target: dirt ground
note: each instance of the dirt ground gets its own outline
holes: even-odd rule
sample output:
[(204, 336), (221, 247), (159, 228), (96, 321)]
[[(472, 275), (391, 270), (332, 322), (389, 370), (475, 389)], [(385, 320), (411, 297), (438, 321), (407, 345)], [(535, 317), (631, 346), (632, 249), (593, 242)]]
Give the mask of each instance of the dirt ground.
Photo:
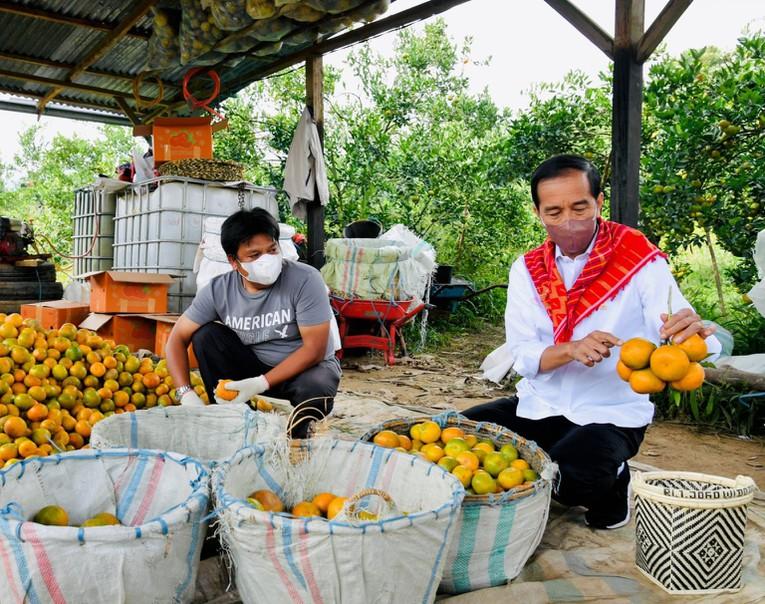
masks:
[[(450, 346), (432, 354), (418, 354), (411, 358), (400, 359), (395, 366), (386, 367), (381, 355), (373, 353), (347, 358), (344, 362), (344, 374), (340, 388), (342, 393), (381, 399), (401, 406), (447, 408), (453, 406), (460, 410), (507, 395), (510, 391), (480, 379), (479, 365), (485, 356), (505, 339), (501, 328), (487, 328), (478, 333), (465, 333), (454, 339)], [(692, 426), (659, 422), (650, 426), (636, 461), (663, 469), (694, 471), (730, 477), (740, 474), (751, 476), (761, 489), (765, 488), (765, 438), (744, 439), (729, 435), (701, 430)]]

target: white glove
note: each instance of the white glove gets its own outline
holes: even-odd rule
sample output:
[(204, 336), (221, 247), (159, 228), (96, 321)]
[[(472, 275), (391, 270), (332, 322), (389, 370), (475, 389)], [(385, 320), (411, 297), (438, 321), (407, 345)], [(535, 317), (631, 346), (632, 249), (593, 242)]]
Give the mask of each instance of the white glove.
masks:
[(202, 407), (206, 406), (204, 402), (193, 389), (186, 392), (182, 397), (180, 402), (181, 406), (196, 407)]
[(220, 398), (216, 396), (215, 399), (218, 404), (235, 404), (248, 403), (253, 397), (264, 392), (271, 387), (264, 375), (237, 381), (227, 382), (224, 386), (225, 390), (238, 391), (238, 395), (233, 400), (229, 401)]

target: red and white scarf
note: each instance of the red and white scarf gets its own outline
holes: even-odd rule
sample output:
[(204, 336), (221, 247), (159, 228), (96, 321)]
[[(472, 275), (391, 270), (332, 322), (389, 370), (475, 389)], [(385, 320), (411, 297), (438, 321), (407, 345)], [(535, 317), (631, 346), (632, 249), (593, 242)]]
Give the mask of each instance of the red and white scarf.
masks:
[(523, 256), (530, 276), (552, 322), (554, 339), (556, 344), (570, 341), (576, 325), (593, 313), (606, 301), (614, 298), (641, 268), (658, 257), (667, 258), (665, 254), (654, 245), (639, 231), (621, 224), (598, 218), (598, 234), (585, 266), (570, 290), (566, 290), (555, 261), (555, 243), (548, 238), (543, 244)]

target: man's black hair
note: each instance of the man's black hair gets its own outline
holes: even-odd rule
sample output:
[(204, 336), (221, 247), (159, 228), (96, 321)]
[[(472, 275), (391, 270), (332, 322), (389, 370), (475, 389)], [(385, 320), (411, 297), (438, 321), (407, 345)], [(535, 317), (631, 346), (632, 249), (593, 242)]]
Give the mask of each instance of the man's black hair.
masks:
[(552, 157), (546, 160), (539, 165), (533, 174), (531, 180), (531, 192), (533, 201), (536, 207), (539, 208), (538, 187), (540, 181), (557, 177), (568, 171), (578, 171), (586, 174), (592, 196), (597, 199), (601, 192), (601, 177), (598, 171), (592, 163), (585, 158), (577, 155), (564, 154)]
[(224, 222), (221, 228), (221, 244), (227, 256), (236, 258), (239, 246), (247, 242), (255, 235), (266, 234), (278, 242), (279, 236), (279, 227), (275, 218), (267, 211), (261, 208), (255, 208), (251, 210), (241, 210), (229, 216)]

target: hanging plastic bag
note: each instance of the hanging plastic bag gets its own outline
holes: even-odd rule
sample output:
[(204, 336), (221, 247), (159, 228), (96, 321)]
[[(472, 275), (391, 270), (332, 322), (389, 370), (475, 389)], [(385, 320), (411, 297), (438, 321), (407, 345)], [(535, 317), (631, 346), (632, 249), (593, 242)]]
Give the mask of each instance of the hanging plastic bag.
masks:
[(219, 29), (226, 31), (238, 31), (246, 27), (253, 21), (246, 9), (246, 4), (245, 0), (202, 0), (203, 7), (209, 9), (215, 23)]
[(150, 71), (163, 70), (180, 65), (180, 53), (178, 35), (178, 30), (181, 18), (179, 11), (166, 10), (153, 7), (153, 29), (152, 34), (148, 42), (147, 59), (145, 70)]
[(747, 295), (751, 299), (752, 303), (761, 315), (765, 317), (765, 229), (758, 234), (754, 250), (754, 259), (760, 281), (754, 285)]
[(185, 65), (200, 57), (214, 48), (218, 41), (222, 39), (224, 35), (222, 31), (216, 24), (209, 10), (205, 9), (203, 3), (207, 0), (181, 0), (182, 16), (179, 37), (181, 60), (181, 64)]
[(254, 20), (271, 18), (277, 15), (278, 10), (273, 0), (246, 0), (246, 10), (249, 16)]
[(365, 0), (305, 0), (305, 4), (316, 10), (332, 14), (339, 14), (354, 9), (363, 4)]
[(248, 27), (246, 30), (248, 34), (260, 41), (267, 42), (276, 42), (281, 40), (286, 36), (297, 28), (298, 24), (288, 19), (279, 17), (274, 19), (255, 21), (252, 26)]
[(323, 18), (326, 13), (315, 9), (306, 4), (290, 4), (282, 8), (281, 15), (296, 21), (306, 23), (313, 23)]

